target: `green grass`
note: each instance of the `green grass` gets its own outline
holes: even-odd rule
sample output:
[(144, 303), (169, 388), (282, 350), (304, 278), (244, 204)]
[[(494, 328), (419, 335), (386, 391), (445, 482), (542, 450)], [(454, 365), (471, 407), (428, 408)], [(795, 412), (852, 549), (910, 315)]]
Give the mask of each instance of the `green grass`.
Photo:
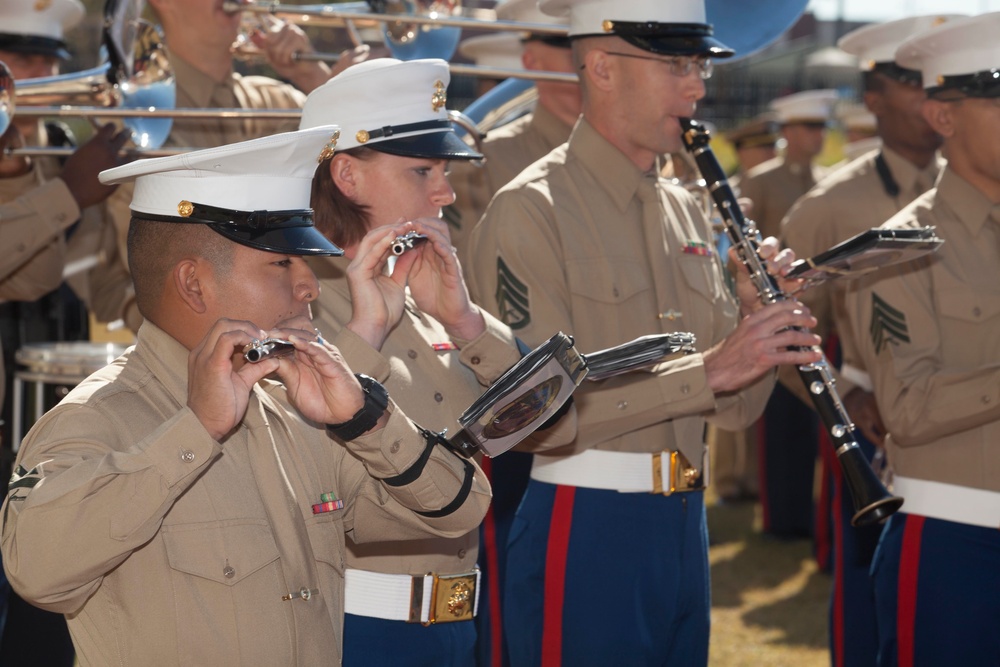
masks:
[(827, 667), (830, 663), (827, 641), (827, 612), (831, 578), (818, 570), (809, 541), (779, 541), (764, 537), (759, 530), (758, 506), (750, 503), (737, 504), (710, 504), (708, 511), (712, 589), (712, 630), (710, 648), (710, 666), (715, 667)]

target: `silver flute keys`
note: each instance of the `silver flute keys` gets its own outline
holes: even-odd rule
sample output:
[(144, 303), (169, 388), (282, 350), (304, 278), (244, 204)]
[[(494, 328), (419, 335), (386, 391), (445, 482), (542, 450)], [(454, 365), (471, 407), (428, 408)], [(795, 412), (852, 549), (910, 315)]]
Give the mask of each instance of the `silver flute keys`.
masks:
[(246, 361), (252, 363), (256, 363), (270, 357), (282, 356), (290, 353), (294, 351), (294, 347), (292, 343), (285, 340), (274, 338), (266, 338), (262, 340), (255, 339), (243, 348), (243, 355)]
[(397, 236), (394, 240), (392, 246), (392, 253), (397, 256), (401, 255), (407, 251), (412, 249), (422, 242), (426, 241), (428, 237), (414, 231), (410, 231), (403, 235)]

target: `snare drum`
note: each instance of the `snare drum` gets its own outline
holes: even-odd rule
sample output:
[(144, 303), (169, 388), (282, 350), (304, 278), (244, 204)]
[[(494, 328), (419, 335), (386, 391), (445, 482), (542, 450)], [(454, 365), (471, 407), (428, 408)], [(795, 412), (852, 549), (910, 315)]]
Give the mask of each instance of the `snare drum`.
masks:
[(14, 372), (11, 439), (14, 452), (18, 450), (24, 428), (22, 418), (27, 384), (33, 385), (33, 425), (51, 405), (46, 405), (44, 390), (46, 385), (71, 388), (121, 355), (126, 349), (125, 345), (114, 343), (94, 343), (82, 341), (27, 344), (14, 353), (18, 369)]

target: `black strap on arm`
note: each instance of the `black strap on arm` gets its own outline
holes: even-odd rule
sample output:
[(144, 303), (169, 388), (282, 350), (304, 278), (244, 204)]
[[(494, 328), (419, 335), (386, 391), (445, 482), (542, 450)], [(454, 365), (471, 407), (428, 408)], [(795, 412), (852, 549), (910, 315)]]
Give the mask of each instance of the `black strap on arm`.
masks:
[(887, 195), (894, 198), (900, 194), (900, 189), (898, 184), (894, 178), (884, 156), (884, 153), (880, 151), (878, 155), (875, 159), (875, 166), (878, 174), (883, 186), (883, 188)]

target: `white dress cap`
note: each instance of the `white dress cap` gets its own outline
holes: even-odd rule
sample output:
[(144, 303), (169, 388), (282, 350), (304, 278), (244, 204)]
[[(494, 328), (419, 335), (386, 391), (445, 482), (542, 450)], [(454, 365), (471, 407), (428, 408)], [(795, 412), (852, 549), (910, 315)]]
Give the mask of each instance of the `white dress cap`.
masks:
[(776, 114), (779, 124), (786, 125), (800, 123), (824, 123), (830, 121), (832, 109), (838, 97), (836, 91), (831, 89), (821, 89), (801, 92), (775, 99), (771, 102), (770, 107)]
[(140, 160), (99, 173), (100, 181), (106, 185), (135, 181), (135, 186), (130, 209), (141, 218), (172, 222), (204, 223), (233, 240), (259, 249), (292, 254), (341, 254), (339, 250), (313, 228), (310, 205), (312, 179), (318, 163), (336, 144), (340, 129), (332, 124), (302, 131), (278, 134), (243, 142), (166, 157)]
[(849, 130), (874, 132), (877, 129), (876, 116), (863, 105), (855, 103), (844, 103), (837, 105), (835, 116), (840, 125)]
[[(1000, 68), (1000, 12), (994, 12), (950, 21), (931, 31), (914, 36), (900, 45), (895, 58), (899, 65), (922, 72), (924, 89), (942, 89), (961, 88), (966, 94), (988, 97), (1000, 96), (1000, 77), (994, 77), (990, 71)], [(984, 79), (972, 88), (968, 88), (975, 78)]]
[(523, 51), (523, 45), (519, 34), (512, 32), (499, 32), (494, 34), (476, 36), (463, 40), (459, 46), (459, 52), (462, 56), (471, 60), (478, 66), (522, 70), (523, 66), (521, 58)]
[(868, 71), (880, 63), (890, 63), (894, 61), (896, 50), (907, 39), (952, 20), (964, 16), (957, 14), (936, 14), (910, 17), (878, 24), (870, 24), (849, 32), (838, 40), (838, 46), (844, 51), (858, 57), (860, 69)]
[(446, 92), (450, 77), (447, 61), (437, 59), (404, 61), (388, 58), (380, 58), (353, 65), (311, 92), (304, 106), (300, 123), (302, 129), (335, 123), (342, 129), (337, 151), (363, 146), (384, 152), (405, 156), (450, 159), (477, 159), (482, 157), (455, 135), (446, 106)]
[(686, 55), (704, 54), (719, 58), (733, 56), (733, 51), (712, 37), (711, 26), (707, 25), (705, 0), (538, 0), (541, 11), (556, 16), (569, 17), (569, 37), (592, 35), (618, 36), (638, 47), (656, 53)]
[(1, 0), (0, 5), (0, 49), (25, 53), (44, 53), (58, 56), (64, 59), (70, 57), (65, 47), (64, 33), (80, 23), (85, 14), (84, 5), (78, 0)]

